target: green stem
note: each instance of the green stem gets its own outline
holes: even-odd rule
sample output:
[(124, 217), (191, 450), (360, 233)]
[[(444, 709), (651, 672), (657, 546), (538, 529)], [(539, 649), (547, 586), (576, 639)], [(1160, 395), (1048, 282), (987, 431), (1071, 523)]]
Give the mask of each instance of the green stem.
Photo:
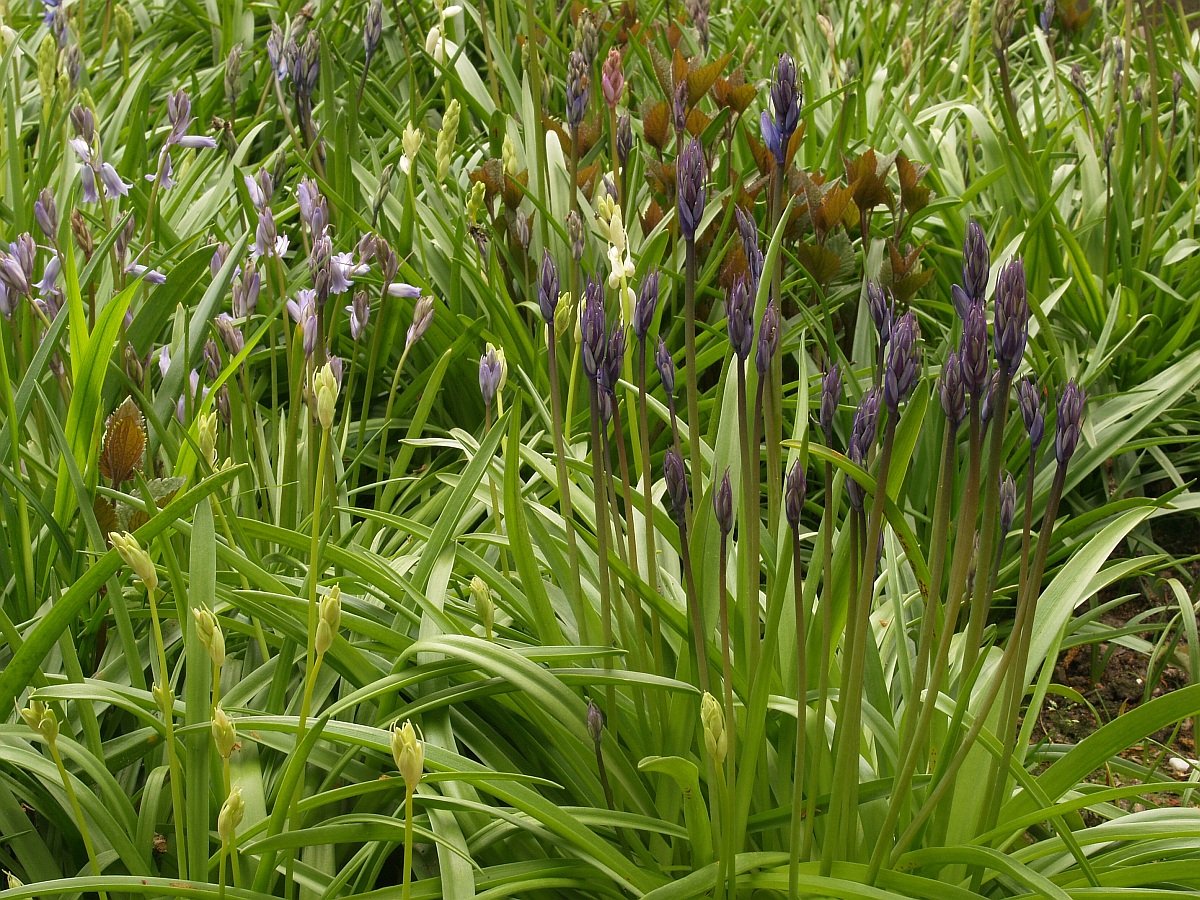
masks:
[(791, 835), (789, 877), (789, 897), (799, 897), (798, 877), (800, 860), (807, 855), (806, 843), (809, 833), (804, 815), (804, 785), (806, 753), (807, 684), (806, 629), (807, 612), (803, 594), (803, 576), (800, 552), (800, 539), (798, 531), (794, 530), (792, 536), (793, 571), (796, 627), (796, 696), (797, 710), (795, 764), (793, 785)]
[(405, 834), (404, 867), (402, 879), (402, 900), (409, 900), (410, 896), (411, 877), (413, 860), (413, 802), (414, 792), (412, 788), (406, 788), (405, 805)]
[(187, 878), (187, 861), (185, 852), (183, 812), (186, 808), (184, 804), (183, 775), (175, 746), (173, 712), (170, 703), (171, 691), (163, 638), (155, 594), (157, 589), (152, 589), (147, 592), (151, 615), (153, 635), (159, 671), (158, 684), (161, 692), (160, 707), (163, 717), (166, 742), (166, 751), (170, 773), (172, 800), (175, 808), (173, 817), (177, 849), (177, 856), (180, 878)]
[(569, 596), (577, 624), (579, 640), (582, 644), (590, 644), (588, 617), (585, 610), (580, 573), (579, 554), (567, 466), (567, 459), (563, 433), (562, 400), (557, 361), (557, 343), (553, 323), (546, 326), (552, 417), (552, 430), (555, 452), (555, 468), (571, 573)]
[(692, 504), (699, 504), (703, 495), (702, 462), (700, 444), (702, 431), (698, 409), (698, 377), (696, 355), (696, 297), (697, 263), (695, 243), (693, 239), (685, 241), (685, 357), (688, 422), (688, 442), (691, 471)]

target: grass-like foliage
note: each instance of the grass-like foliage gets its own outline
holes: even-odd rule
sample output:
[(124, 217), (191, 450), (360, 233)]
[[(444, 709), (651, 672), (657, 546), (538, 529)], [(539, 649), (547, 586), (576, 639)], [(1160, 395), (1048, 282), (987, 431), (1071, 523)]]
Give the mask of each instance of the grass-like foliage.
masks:
[[(1187, 12), (1170, 4), (909, 2), (364, 2), (277, 0), (0, 0), (0, 753), (0, 898), (753, 897), (1184, 898), (1200, 893), (1200, 768), (1161, 736), (1200, 715), (1193, 541), (1172, 557), (1154, 535), (1195, 526), (1200, 342), (1200, 237), (1197, 233), (1200, 46)], [(1077, 694), (1054, 679), (1063, 652), (1144, 654), (1147, 699), (1073, 744), (1043, 741), (1036, 724), (1049, 697)], [(1166, 666), (1186, 672), (1183, 688), (1151, 697)], [(1149, 598), (1133, 621), (1113, 617), (1132, 590)]]

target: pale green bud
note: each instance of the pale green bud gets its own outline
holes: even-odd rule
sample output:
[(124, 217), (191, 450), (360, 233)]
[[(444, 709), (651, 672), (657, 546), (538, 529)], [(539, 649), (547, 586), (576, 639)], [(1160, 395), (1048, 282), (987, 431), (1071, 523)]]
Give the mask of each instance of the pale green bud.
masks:
[(217, 414), (215, 410), (209, 413), (201, 414), (198, 419), (198, 441), (203, 458), (212, 466), (216, 461), (217, 419)]
[(120, 533), (113, 532), (109, 534), (111, 543), (125, 562), (143, 582), (150, 593), (156, 590), (158, 585), (158, 578), (156, 569), (148, 554), (142, 548), (134, 535), (127, 532)]
[(470, 585), (470, 591), (478, 617), (484, 626), (487, 639), (491, 640), (493, 636), (494, 615), (495, 609), (491, 588), (477, 575), (472, 578)]
[(719, 701), (706, 691), (702, 696), (701, 715), (706, 749), (709, 755), (718, 766), (722, 765), (725, 759), (728, 748), (724, 711)]
[(159, 684), (152, 685), (152, 694), (164, 716), (173, 716), (174, 712), (174, 704), (175, 698), (172, 690), (169, 685)]
[(572, 295), (568, 292), (561, 292), (558, 305), (555, 310), (554, 323), (556, 340), (561, 340), (573, 326), (575, 329), (575, 339), (579, 340), (578, 330), (579, 326), (578, 319), (574, 312)]
[(123, 5), (113, 7), (113, 21), (121, 56), (128, 56), (133, 41), (134, 31), (134, 25), (129, 10)]
[(219, 668), (224, 664), (226, 653), (225, 642), (219, 622), (213, 613), (206, 608), (196, 608), (192, 610), (199, 638), (214, 665)]
[(515, 144), (510, 136), (506, 134), (504, 140), (502, 147), (502, 164), (504, 172), (511, 177), (515, 177), (518, 172), (518, 164)]
[(234, 787), (223, 804), (218, 817), (217, 830), (223, 845), (227, 847), (233, 844), (237, 829), (243, 820), (245, 810), (245, 806), (240, 787)]
[(31, 700), (28, 707), (20, 710), (20, 715), (30, 729), (36, 732), (49, 744), (53, 744), (56, 740), (59, 733), (59, 729), (57, 717), (52, 708), (40, 700)]
[(414, 791), (421, 779), (424, 767), (424, 747), (410, 721), (406, 721), (400, 727), (393, 729), (390, 742), (394, 761), (409, 791)]
[(482, 209), (485, 193), (485, 185), (481, 182), (473, 182), (468, 197), (465, 210), (465, 213), (468, 226), (472, 226), (476, 224), (480, 210)]
[(338, 630), (341, 615), (340, 588), (335, 585), (328, 595), (321, 599), (319, 609), (319, 618), (317, 630), (315, 637), (315, 650), (318, 655), (323, 655), (332, 644)]
[(237, 737), (236, 728), (233, 722), (221, 707), (217, 706), (213, 713), (212, 728), (213, 739), (219, 754), (223, 759), (228, 760), (237, 745)]
[(11, 872), (7, 872), (6, 875), (8, 889), (15, 890), (24, 886), (24, 882), (14, 874)]

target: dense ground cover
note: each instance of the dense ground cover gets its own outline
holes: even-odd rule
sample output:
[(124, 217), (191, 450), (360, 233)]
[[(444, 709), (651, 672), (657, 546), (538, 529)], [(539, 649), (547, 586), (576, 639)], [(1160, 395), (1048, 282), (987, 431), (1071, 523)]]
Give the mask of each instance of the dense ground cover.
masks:
[[(0, 865), (11, 874), (2, 898), (65, 896), (304, 897), (1193, 897), (1200, 888), (1200, 826), (1191, 720), (1200, 716), (1196, 589), (1200, 336), (1197, 146), (1200, 43), (1183, 8), (999, 3), (482, 3), (0, 2), (0, 522)], [(1095, 712), (1082, 729), (1055, 711)]]

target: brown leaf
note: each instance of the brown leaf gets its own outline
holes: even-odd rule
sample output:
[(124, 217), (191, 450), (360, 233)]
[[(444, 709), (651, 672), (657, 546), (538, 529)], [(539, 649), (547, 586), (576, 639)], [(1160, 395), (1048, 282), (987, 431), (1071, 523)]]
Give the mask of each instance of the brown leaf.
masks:
[(673, 90), (671, 66), (671, 60), (665, 56), (652, 44), (649, 49), (655, 78), (665, 97), (669, 98), (673, 97)]
[(828, 232), (843, 222), (848, 208), (852, 203), (852, 193), (849, 187), (833, 185), (824, 195), (817, 206), (810, 205), (814, 227), (822, 238)]
[(502, 198), (505, 205), (511, 209), (516, 209), (525, 195), (528, 182), (528, 171), (524, 171), (517, 174), (516, 178), (505, 174)]
[(694, 68), (687, 74), (690, 105), (695, 105), (711, 88), (732, 57), (731, 53), (726, 53), (716, 60), (704, 65)]
[(643, 111), (643, 127), (646, 141), (660, 152), (664, 151), (670, 136), (670, 110), (668, 104), (664, 101), (659, 101)]
[(928, 204), (931, 192), (930, 188), (918, 184), (930, 168), (926, 165), (913, 164), (905, 155), (899, 155), (896, 161), (896, 166), (900, 184), (902, 206), (910, 215), (922, 209)]
[(833, 250), (820, 244), (799, 243), (796, 248), (796, 255), (801, 264), (813, 279), (821, 285), (826, 285), (837, 275), (841, 268), (842, 262), (840, 255)]
[(98, 496), (94, 499), (93, 512), (101, 533), (107, 541), (107, 534), (119, 530), (119, 523), (116, 508), (112, 501), (104, 497)]
[(648, 234), (655, 229), (664, 217), (664, 212), (656, 200), (651, 200), (646, 212), (640, 216), (642, 225), (643, 233)]
[(143, 418), (132, 398), (127, 398), (108, 418), (99, 459), (100, 473), (115, 485), (119, 485), (128, 480), (134, 471), (140, 469), (146, 445), (146, 433)]
[(504, 178), (503, 165), (501, 159), (490, 159), (485, 161), (481, 167), (470, 173), (469, 178), (470, 182), (478, 182), (484, 184), (486, 197), (489, 202), (497, 195), (501, 193), (504, 187)]
[(710, 117), (698, 108), (692, 108), (688, 115), (686, 126), (688, 133), (697, 138), (707, 129), (712, 120)]
[(855, 160), (844, 159), (847, 183), (851, 186), (854, 201), (860, 210), (870, 210), (879, 205), (893, 206), (893, 197), (886, 181), (886, 168), (882, 168), (874, 150), (869, 148)]

